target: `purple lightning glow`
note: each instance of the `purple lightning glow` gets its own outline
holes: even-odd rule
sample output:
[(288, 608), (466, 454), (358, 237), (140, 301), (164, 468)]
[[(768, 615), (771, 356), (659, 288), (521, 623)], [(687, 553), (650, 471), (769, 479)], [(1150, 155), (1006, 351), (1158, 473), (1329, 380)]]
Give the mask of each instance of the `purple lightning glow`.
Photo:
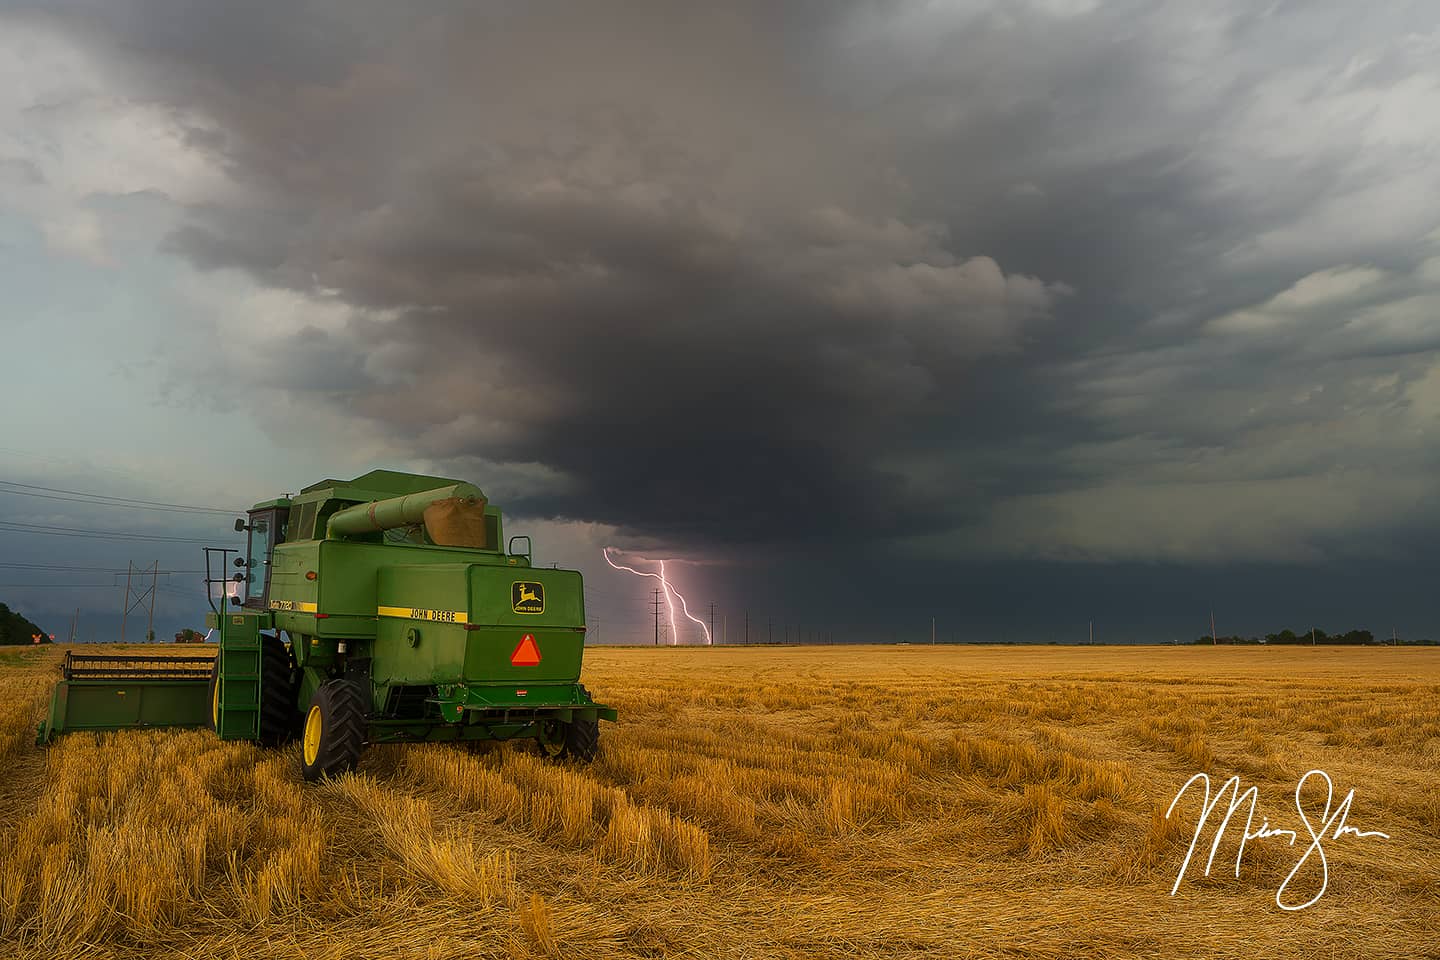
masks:
[(679, 599), (684, 616), (699, 626), (704, 634), (707, 644), (714, 644), (709, 629), (705, 623), (690, 613), (686, 599), (669, 581), (666, 573), (665, 560), (653, 560), (642, 557), (638, 558), (645, 562), (656, 562), (659, 566), (659, 573), (644, 572), (623, 564), (618, 564), (609, 557), (610, 547), (604, 547), (602, 552), (606, 561), (612, 568), (632, 573), (638, 576), (651, 578), (659, 580), (665, 595), (669, 616), (671, 645), (679, 644), (676, 629), (675, 608), (672, 594)]

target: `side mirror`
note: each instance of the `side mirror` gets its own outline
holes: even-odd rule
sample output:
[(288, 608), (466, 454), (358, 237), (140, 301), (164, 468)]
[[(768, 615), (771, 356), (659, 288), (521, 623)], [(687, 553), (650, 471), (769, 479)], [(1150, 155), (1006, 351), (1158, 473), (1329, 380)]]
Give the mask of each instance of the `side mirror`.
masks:
[[(507, 549), (507, 554), (514, 556), (523, 556), (528, 560), (531, 558), (532, 550), (531, 538), (527, 535), (517, 535), (509, 538)], [(524, 547), (523, 551), (517, 549), (517, 542), (524, 541)]]
[(234, 528), (236, 532), (244, 532), (247, 528), (246, 521), (242, 518), (236, 518)]

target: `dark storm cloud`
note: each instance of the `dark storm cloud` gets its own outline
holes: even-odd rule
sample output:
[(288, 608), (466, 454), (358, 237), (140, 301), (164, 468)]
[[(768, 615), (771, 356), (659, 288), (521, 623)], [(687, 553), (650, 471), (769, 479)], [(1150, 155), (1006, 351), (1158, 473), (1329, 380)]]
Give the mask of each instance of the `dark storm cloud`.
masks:
[[(897, 537), (924, 553), (938, 543), (1069, 558), (1307, 559), (1336, 541), (1394, 528), (1395, 514), (1342, 506), (1399, 433), (1428, 430), (1438, 251), (1428, 245), (1440, 204), (1421, 178), (1434, 127), (1404, 122), (1434, 104), (1433, 25), (1419, 8), (1360, 18), (1343, 3), (1205, 10), (1055, 2), (1029, 4), (446, 5), (394, 13), (389, 5), (48, 4), (44, 16), (80, 37), (136, 91), (211, 120), (190, 142), (228, 170), (236, 192), (193, 207), (166, 245), (202, 269), (240, 268), (262, 283), (353, 306), (348, 329), (269, 340), (267, 387), (386, 436), (397, 450), (443, 462), (541, 468), (561, 480), (509, 496), (522, 511), (600, 521), (673, 545)], [(1412, 443), (1382, 487), (1403, 501), (1432, 457)], [(1433, 517), (1434, 499), (1416, 493), (1418, 514)]]

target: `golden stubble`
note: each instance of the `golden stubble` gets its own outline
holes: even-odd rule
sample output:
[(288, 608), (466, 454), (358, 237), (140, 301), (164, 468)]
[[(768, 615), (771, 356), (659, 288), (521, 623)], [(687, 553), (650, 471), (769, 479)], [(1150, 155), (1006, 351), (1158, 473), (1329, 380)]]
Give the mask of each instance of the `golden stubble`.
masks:
[[(1440, 918), (1440, 649), (1331, 649), (923, 647), (589, 649), (585, 682), (623, 718), (603, 728), (601, 757), (591, 766), (557, 765), (513, 744), (483, 753), (437, 745), (372, 748), (354, 775), (312, 786), (300, 781), (295, 747), (271, 752), (195, 730), (66, 735), (44, 750), (32, 743), (58, 669), (59, 650), (4, 650), (0, 666), (0, 957), (648, 957), (1320, 955), (1349, 957), (1423, 954)], [(1251, 840), (1235, 879), (1233, 839), (1223, 843), (1210, 879), (1193, 866), (1177, 897), (1168, 894), (1193, 829), (1195, 802), (1182, 804), (1186, 819), (1163, 816), (1180, 785), (1197, 771), (1256, 785), (1270, 820), (1297, 827), (1291, 797), (1300, 774), (1317, 767), (1356, 793), (1351, 822), (1393, 835), (1386, 843), (1349, 839), (1329, 844), (1330, 888), (1318, 905), (1297, 915), (1276, 909), (1273, 892), (1299, 854), (1276, 840)]]

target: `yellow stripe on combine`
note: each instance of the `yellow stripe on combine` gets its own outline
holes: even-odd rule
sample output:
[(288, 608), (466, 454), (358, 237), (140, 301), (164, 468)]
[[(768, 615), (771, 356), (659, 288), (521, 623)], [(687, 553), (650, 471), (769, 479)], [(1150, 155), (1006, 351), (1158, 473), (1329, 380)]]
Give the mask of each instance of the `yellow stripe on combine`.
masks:
[(402, 618), (446, 623), (467, 624), (468, 620), (467, 612), (418, 608), (407, 608), (387, 606), (378, 606), (377, 612), (379, 616)]
[(316, 602), (298, 601), (285, 601), (277, 600), (270, 603), (270, 609), (274, 610), (290, 612), (297, 612), (314, 613), (318, 610)]

